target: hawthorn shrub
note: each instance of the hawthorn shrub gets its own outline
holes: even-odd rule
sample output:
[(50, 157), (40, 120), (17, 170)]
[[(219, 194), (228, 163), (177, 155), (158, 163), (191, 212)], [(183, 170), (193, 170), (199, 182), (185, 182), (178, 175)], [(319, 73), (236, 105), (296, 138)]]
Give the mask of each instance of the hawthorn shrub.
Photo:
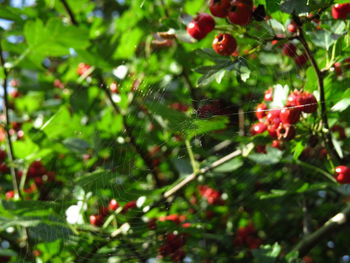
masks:
[(348, 220), (350, 215), (350, 151), (349, 147), (350, 105), (350, 3), (345, 0), (278, 1), (258, 0), (155, 1), (133, 0), (116, 1), (108, 0), (30, 0), (16, 1), (2, 0), (0, 11), (0, 75), (2, 99), (0, 137), (0, 262), (189, 262), (322, 263), (350, 261)]

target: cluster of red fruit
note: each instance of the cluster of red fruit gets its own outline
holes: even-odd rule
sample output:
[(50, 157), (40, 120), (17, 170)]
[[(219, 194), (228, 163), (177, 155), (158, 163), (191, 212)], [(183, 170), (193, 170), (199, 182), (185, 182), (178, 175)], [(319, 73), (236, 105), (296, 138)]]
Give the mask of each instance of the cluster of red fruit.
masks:
[[(209, 3), (209, 9), (213, 16), (223, 18), (227, 17), (232, 24), (243, 26), (247, 25), (253, 17), (258, 21), (264, 20), (265, 12), (264, 6), (261, 5), (254, 9), (252, 0), (211, 0)], [(198, 40), (200, 40), (207, 36), (215, 27), (215, 20), (208, 14), (204, 13), (200, 13), (187, 25), (187, 31), (190, 36)], [(235, 51), (237, 47), (237, 43), (235, 39), (232, 35), (225, 33), (219, 33), (214, 39), (212, 45), (214, 51), (220, 55), (227, 56), (232, 55)]]
[(199, 187), (198, 185), (198, 190), (201, 196), (205, 198), (207, 200), (208, 204), (215, 205), (224, 205), (224, 201), (221, 197), (221, 194), (216, 190), (206, 185), (200, 185)]
[(24, 138), (24, 131), (22, 129), (22, 123), (18, 122), (12, 122), (11, 125), (12, 126), (10, 130), (9, 131), (10, 135), (12, 136), (16, 136), (18, 141), (19, 140), (20, 140)]
[(335, 4), (332, 8), (332, 15), (334, 19), (347, 19), (349, 17), (350, 11), (350, 3), (344, 3), (342, 4)]
[(346, 166), (342, 165), (336, 167), (335, 172), (336, 173), (335, 177), (338, 183), (343, 184), (349, 184), (350, 182), (350, 168)]
[[(268, 109), (268, 108), (265, 102), (257, 105), (256, 110), (256, 117), (258, 118), (259, 122), (252, 125), (250, 132), (253, 135), (261, 134), (268, 130), (269, 135), (273, 138), (272, 147), (281, 149), (281, 145), (283, 141), (288, 141), (294, 138), (296, 134), (296, 130), (294, 126), (300, 119), (302, 112), (307, 113), (314, 113), (317, 109), (317, 100), (313, 94), (303, 91), (295, 90), (288, 96), (286, 105), (282, 109), (276, 108)], [(268, 102), (273, 100), (272, 95), (273, 89), (269, 88), (265, 93), (264, 101)], [(257, 147), (257, 152), (266, 153), (265, 145)]]
[[(111, 199), (108, 205), (108, 207), (100, 207), (99, 210), (98, 214), (96, 214), (90, 215), (89, 220), (91, 225), (98, 226), (102, 226), (104, 222), (105, 217), (110, 213), (117, 210), (120, 206), (118, 202), (114, 199)], [(129, 202), (128, 202), (124, 205), (122, 210), (121, 213), (126, 213), (129, 209), (136, 208), (136, 201), (131, 201)]]
[(170, 257), (173, 262), (181, 262), (185, 256), (185, 253), (182, 248), (185, 244), (185, 235), (183, 234), (179, 234), (169, 233), (164, 236), (164, 241), (162, 245), (160, 246), (159, 250), (159, 254), (163, 257), (171, 256)]
[[(28, 181), (33, 181), (33, 182), (28, 188), (24, 189), (25, 194), (30, 194), (35, 192), (39, 189), (40, 190), (42, 186), (46, 183), (56, 181), (55, 172), (51, 171), (47, 171), (47, 170), (40, 160), (36, 160), (38, 161), (33, 161), (29, 166), (26, 179)], [(6, 199), (12, 199), (14, 196), (14, 192), (13, 190), (6, 192)], [(17, 171), (17, 176), (20, 180), (21, 179), (23, 175), (23, 171)], [(8, 173), (9, 169), (9, 168), (4, 164), (4, 168), (5, 170), (5, 165)], [(2, 156), (5, 154), (0, 151), (0, 156)], [(5, 155), (6, 157), (6, 152)]]
[(282, 53), (285, 55), (290, 57), (294, 59), (295, 63), (299, 66), (302, 67), (307, 63), (308, 59), (307, 55), (305, 53), (298, 55), (297, 52), (297, 47), (292, 43), (285, 43), (282, 49)]
[(192, 224), (188, 222), (184, 222), (186, 221), (186, 217), (185, 215), (171, 214), (172, 215), (162, 216), (157, 219), (158, 218), (153, 218), (149, 220), (148, 224), (148, 228), (153, 230), (157, 228), (157, 221), (162, 222), (172, 222), (176, 224), (177, 225), (181, 225), (181, 227), (186, 228), (190, 227), (191, 225)]
[(244, 227), (240, 227), (237, 231), (235, 237), (233, 241), (233, 245), (236, 246), (245, 246), (251, 249), (254, 249), (259, 248), (262, 243), (262, 240), (257, 236), (257, 232), (253, 224), (251, 222), (250, 224)]
[(91, 66), (85, 63), (79, 63), (76, 72), (77, 70), (77, 73), (79, 76), (86, 75), (89, 70), (90, 70)]

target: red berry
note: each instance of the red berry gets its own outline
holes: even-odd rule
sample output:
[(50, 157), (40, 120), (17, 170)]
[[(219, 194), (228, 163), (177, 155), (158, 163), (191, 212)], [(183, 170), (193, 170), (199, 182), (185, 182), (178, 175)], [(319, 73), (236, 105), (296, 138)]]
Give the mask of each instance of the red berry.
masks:
[(292, 107), (297, 106), (297, 100), (301, 93), (300, 91), (296, 90), (292, 92), (291, 92), (287, 99), (286, 106), (288, 107)]
[(104, 217), (108, 215), (109, 213), (109, 208), (103, 206), (99, 208), (99, 215), (103, 216)]
[(331, 129), (331, 131), (336, 132), (338, 132), (339, 138), (341, 140), (345, 140), (347, 138), (344, 127), (343, 127), (339, 125), (334, 125)]
[(294, 126), (287, 124), (285, 124), (281, 123), (277, 130), (277, 136), (278, 140), (283, 140), (288, 141), (294, 138), (296, 133), (295, 128)]
[(295, 22), (293, 21), (287, 26), (287, 30), (292, 33), (298, 32), (297, 31), (297, 26)]
[(264, 96), (264, 100), (267, 101), (272, 101), (273, 99), (273, 90), (274, 89), (270, 88), (266, 90)]
[(265, 103), (260, 103), (262, 104), (258, 104), (256, 108), (256, 116), (259, 120), (264, 118), (266, 115), (266, 113), (267, 107)]
[(206, 35), (214, 29), (215, 25), (215, 20), (208, 14), (204, 13), (200, 13), (188, 24), (187, 29), (187, 31), (190, 36), (198, 40), (199, 40), (203, 39)]
[(337, 76), (338, 76), (342, 75), (343, 71), (341, 65), (341, 63), (339, 62), (335, 62), (333, 65), (334, 70)]
[(11, 191), (6, 192), (5, 196), (7, 200), (9, 199), (13, 199), (15, 195), (14, 191), (11, 190)]
[(303, 55), (300, 55), (296, 57), (295, 58), (295, 62), (299, 67), (303, 67), (307, 62), (308, 60), (308, 58), (306, 54), (301, 54)]
[(211, 12), (213, 16), (219, 17), (223, 18), (227, 16), (229, 10), (230, 4), (230, 0), (210, 0), (209, 5), (210, 12)]
[(297, 106), (300, 106), (300, 108), (303, 112), (308, 113), (313, 113), (317, 111), (317, 105), (318, 107), (317, 101), (314, 95), (310, 93), (306, 92), (302, 92), (296, 99), (296, 102)]
[(260, 122), (260, 123), (253, 124), (253, 126), (252, 126), (250, 131), (252, 135), (260, 134), (266, 131), (267, 127), (266, 124)]
[(243, 26), (247, 25), (251, 20), (253, 11), (251, 5), (248, 5), (244, 3), (241, 2), (243, 1), (233, 1), (231, 4), (231, 6), (228, 14), (228, 18), (231, 23)]
[(13, 98), (17, 98), (21, 96), (22, 94), (16, 89), (17, 90), (13, 90), (10, 94), (11, 97)]
[(212, 44), (214, 51), (220, 55), (227, 56), (231, 55), (236, 49), (237, 47), (237, 43), (234, 37), (233, 37), (229, 34), (220, 34), (216, 36)]
[(350, 175), (348, 174), (338, 174), (336, 177), (337, 182), (341, 184), (349, 184), (350, 182)]
[(115, 199), (111, 199), (109, 203), (108, 208), (110, 211), (114, 211), (118, 209), (116, 208), (119, 208), (119, 204)]
[(296, 46), (294, 44), (290, 43), (286, 43), (283, 47), (282, 52), (285, 55), (291, 57), (295, 57), (296, 55)]
[(276, 125), (278, 126), (271, 124), (273, 125), (268, 125), (267, 130), (269, 134), (272, 138), (277, 138), (277, 129), (279, 125)]
[(266, 146), (264, 145), (257, 145), (255, 146), (255, 150), (257, 153), (266, 154), (267, 153), (266, 148)]
[(298, 122), (300, 118), (300, 114), (301, 112), (299, 108), (282, 108), (280, 114), (280, 119), (283, 124), (294, 124)]
[(0, 173), (5, 174), (9, 172), (9, 167), (4, 163), (0, 163)]
[(338, 174), (342, 174), (340, 173), (346, 174), (350, 174), (350, 168), (346, 166), (342, 165), (339, 166), (338, 165), (335, 169), (335, 172)]
[(54, 82), (54, 86), (57, 88), (64, 89), (64, 85), (59, 79), (55, 79)]
[(126, 203), (123, 208), (122, 212), (125, 213), (130, 209), (138, 207), (136, 205), (136, 201), (131, 201), (127, 203)]
[(283, 149), (282, 146), (282, 142), (279, 140), (273, 140), (271, 146), (271, 147), (276, 148), (282, 150)]
[(91, 67), (90, 65), (83, 63), (79, 63), (78, 67), (77, 68), (77, 74), (81, 76), (86, 74), (86, 73)]
[(1, 149), (0, 150), (0, 162), (2, 162), (6, 159), (7, 155), (6, 151), (5, 151)]
[(278, 126), (280, 122), (281, 122), (280, 117), (281, 110), (279, 109), (273, 109), (269, 111), (267, 115), (267, 120), (270, 124), (275, 125), (277, 125)]
[(280, 42), (277, 40), (272, 40), (271, 43), (273, 46), (278, 44)]
[(96, 226), (101, 226), (103, 223), (103, 216), (101, 215), (90, 215), (89, 220), (90, 220), (90, 224)]
[(350, 57), (346, 59), (343, 61), (344, 66), (346, 69), (350, 69)]
[(113, 93), (119, 93), (118, 84), (119, 83), (113, 82), (110, 84), (110, 91)]
[(343, 4), (335, 4), (332, 8), (332, 15), (334, 19), (347, 19), (348, 15), (350, 12), (350, 3), (345, 3)]

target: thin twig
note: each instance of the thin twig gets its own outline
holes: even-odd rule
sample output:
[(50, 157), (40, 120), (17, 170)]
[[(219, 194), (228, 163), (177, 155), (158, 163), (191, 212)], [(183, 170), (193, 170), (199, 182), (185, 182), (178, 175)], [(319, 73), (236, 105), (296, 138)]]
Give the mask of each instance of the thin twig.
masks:
[(67, 0), (60, 0), (65, 9), (69, 16), (70, 20), (73, 25), (78, 26), (78, 23), (72, 10), (69, 6), (67, 2), (65, 1)]
[(303, 46), (306, 53), (316, 73), (318, 82), (318, 90), (320, 95), (320, 99), (321, 117), (323, 127), (326, 129), (326, 132), (322, 131), (323, 136), (325, 140), (326, 147), (332, 156), (334, 158), (338, 161), (342, 160), (341, 159), (334, 147), (332, 139), (332, 135), (329, 131), (329, 126), (327, 112), (327, 108), (325, 96), (324, 85), (324, 76), (321, 71), (313, 55), (305, 38), (303, 30), (297, 17), (294, 18), (298, 27), (298, 38)]
[[(138, 153), (145, 163), (150, 170), (156, 183), (157, 187), (161, 187), (162, 186), (162, 182), (159, 177), (159, 174), (156, 168), (153, 164), (152, 160), (146, 152), (137, 144), (136, 140), (133, 135), (132, 128), (127, 124), (127, 120), (124, 114), (122, 114), (121, 113), (118, 107), (114, 102), (110, 92), (108, 89), (101, 76), (98, 76), (99, 80), (101, 84), (101, 87), (104, 91), (106, 95), (116, 114), (121, 114), (122, 118), (123, 125), (126, 133), (129, 139), (131, 144), (134, 148), (137, 153)], [(70, 17), (72, 24), (76, 25), (77, 26), (78, 24), (72, 11), (65, 0), (61, 0), (61, 1)]]
[(133, 134), (133, 129), (128, 125), (127, 120), (125, 115), (120, 112), (119, 108), (113, 100), (113, 99), (110, 92), (106, 86), (106, 85), (101, 77), (100, 78), (100, 85), (101, 87), (104, 91), (106, 95), (108, 100), (113, 108), (116, 114), (121, 115), (123, 124), (126, 134), (130, 140), (130, 144), (132, 145), (135, 150), (143, 160), (147, 167), (148, 167), (152, 174), (157, 187), (161, 187), (163, 184), (159, 176), (159, 174), (158, 170), (153, 164), (153, 162), (151, 158), (148, 153), (141, 148), (136, 141), (136, 139)]
[(4, 92), (3, 99), (3, 110), (5, 114), (5, 123), (4, 127), (6, 135), (6, 140), (9, 152), (9, 158), (11, 163), (10, 168), (10, 170), (12, 178), (12, 182), (14, 191), (16, 198), (22, 199), (21, 192), (20, 194), (19, 188), (19, 184), (16, 176), (16, 172), (14, 166), (15, 158), (14, 153), (13, 146), (10, 133), (9, 132), (10, 121), (9, 112), (8, 91), (7, 87), (8, 77), (8, 72), (5, 67), (5, 62), (2, 47), (0, 42), (0, 62), (1, 66), (3, 69), (4, 77), (2, 85), (3, 87)]
[(325, 238), (327, 238), (337, 230), (338, 230), (343, 226), (344, 226), (348, 223), (350, 215), (350, 206), (347, 206), (347, 207), (327, 221), (323, 226), (314, 232), (307, 236), (296, 245), (292, 252), (297, 251), (299, 256), (300, 257), (301, 257), (305, 256), (308, 252)]
[(165, 199), (168, 198), (173, 195), (179, 191), (184, 187), (195, 179), (196, 179), (198, 175), (207, 173), (207, 172), (220, 166), (236, 157), (241, 155), (243, 151), (239, 149), (235, 151), (210, 164), (210, 165), (200, 169), (197, 173), (193, 173), (185, 178), (173, 187), (164, 193), (163, 196)]

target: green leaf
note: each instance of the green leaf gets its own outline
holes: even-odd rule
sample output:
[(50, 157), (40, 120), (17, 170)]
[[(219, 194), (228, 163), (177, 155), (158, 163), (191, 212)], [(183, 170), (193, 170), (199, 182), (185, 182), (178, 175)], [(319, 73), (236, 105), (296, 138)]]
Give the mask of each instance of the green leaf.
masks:
[(287, 13), (294, 14), (292, 13), (296, 14), (305, 13), (309, 11), (310, 9), (308, 0), (284, 0), (281, 4), (280, 9), (281, 7), (281, 10)]
[(243, 164), (243, 161), (241, 159), (235, 158), (218, 167), (213, 170), (215, 172), (222, 172), (222, 173), (235, 171), (236, 170), (240, 168)]
[(258, 249), (252, 251), (256, 263), (275, 263), (278, 256), (281, 252), (282, 248), (278, 243), (273, 244), (275, 245), (266, 245)]
[(21, 16), (19, 12), (19, 9), (8, 6), (6, 6), (2, 5), (0, 9), (0, 18), (2, 19), (11, 20), (17, 22), (21, 22), (22, 20)]
[(335, 104), (331, 109), (331, 111), (336, 112), (341, 112), (347, 109), (350, 105), (350, 98), (346, 98), (342, 99)]
[(199, 78), (198, 82), (197, 83), (198, 86), (205, 86), (209, 84), (213, 81), (215, 80), (219, 83), (220, 83), (222, 78), (225, 71), (236, 71), (240, 76), (243, 81), (245, 81), (249, 78), (250, 74), (250, 71), (247, 66), (245, 61), (242, 59), (237, 59), (234, 61), (227, 59), (222, 60), (222, 59), (219, 61), (215, 61), (217, 62), (215, 65), (211, 66), (203, 66), (196, 69), (194, 70), (197, 72), (203, 74), (203, 76)]
[(248, 156), (249, 159), (259, 164), (264, 165), (269, 165), (279, 163), (282, 157), (282, 151), (279, 150), (274, 148), (268, 147), (267, 148), (267, 154), (263, 154), (253, 153)]
[(183, 113), (172, 109), (160, 103), (146, 103), (148, 108), (152, 113), (162, 117), (167, 122), (163, 123), (163, 125), (176, 132), (178, 132), (183, 133), (186, 129), (192, 125), (192, 119), (187, 116)]
[(302, 141), (298, 141), (300, 142), (297, 142), (295, 146), (293, 152), (294, 150), (293, 157), (296, 161), (297, 160), (303, 151), (304, 150), (304, 146)]
[(185, 131), (187, 139), (190, 139), (196, 136), (207, 133), (209, 132), (226, 128), (226, 126), (229, 121), (227, 117), (219, 116), (218, 116), (208, 120), (195, 120), (192, 122), (190, 127)]
[(117, 178), (118, 174), (112, 172), (104, 171), (97, 171), (87, 174), (85, 174), (75, 179), (74, 184), (80, 186), (87, 191), (90, 190), (96, 191), (96, 189), (110, 187), (112, 182), (112, 180), (114, 180)]
[(87, 150), (91, 147), (88, 142), (82, 139), (78, 138), (68, 138), (64, 140), (63, 143), (67, 148), (74, 152), (81, 153), (86, 153)]

